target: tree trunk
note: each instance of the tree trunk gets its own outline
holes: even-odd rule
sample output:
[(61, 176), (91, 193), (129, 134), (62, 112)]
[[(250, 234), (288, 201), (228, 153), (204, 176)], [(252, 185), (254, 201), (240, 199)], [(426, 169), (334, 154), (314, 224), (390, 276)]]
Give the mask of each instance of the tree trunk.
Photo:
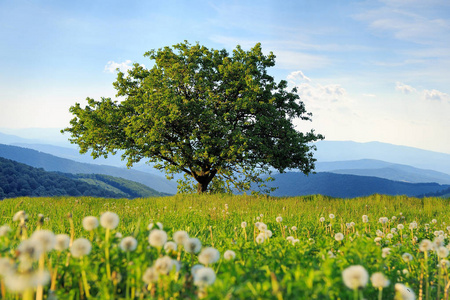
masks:
[(200, 194), (204, 193), (207, 191), (209, 183), (211, 182), (217, 172), (216, 170), (211, 170), (213, 171), (203, 172), (202, 172), (200, 176), (194, 176), (194, 177), (198, 183), (197, 184), (197, 193)]
[(209, 182), (198, 182), (197, 185), (197, 193), (200, 194), (201, 194), (207, 191), (207, 189)]

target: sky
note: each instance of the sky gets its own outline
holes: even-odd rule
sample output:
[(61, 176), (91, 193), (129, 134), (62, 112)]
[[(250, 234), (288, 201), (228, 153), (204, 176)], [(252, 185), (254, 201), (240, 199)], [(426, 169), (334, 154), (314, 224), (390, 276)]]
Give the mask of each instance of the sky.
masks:
[(247, 50), (260, 42), (264, 53), (273, 52), (276, 56), (276, 66), (267, 70), (277, 81), (288, 80), (290, 89), (295, 86), (307, 110), (313, 114), (312, 122), (294, 121), (299, 131), (308, 131), (312, 128), (328, 140), (377, 141), (426, 149), (450, 154), (450, 0), (386, 0), (354, 1), (350, 0), (244, 1), (114, 1), (0, 0), (0, 129), (39, 128), (66, 128), (72, 117), (68, 109), (77, 102), (84, 104), (86, 98), (115, 97), (115, 91), (112, 85), (116, 78), (116, 68), (126, 71), (135, 62), (151, 68), (153, 62), (142, 56), (147, 51), (173, 45), (186, 40), (193, 44), (197, 42), (209, 48), (233, 50), (238, 44)]

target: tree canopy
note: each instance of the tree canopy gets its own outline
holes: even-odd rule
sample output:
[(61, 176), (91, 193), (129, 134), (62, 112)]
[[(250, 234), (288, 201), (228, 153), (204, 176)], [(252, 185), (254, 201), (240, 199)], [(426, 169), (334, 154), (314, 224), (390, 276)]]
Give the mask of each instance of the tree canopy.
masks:
[(296, 130), (293, 124), (294, 119), (311, 121), (311, 113), (307, 112), (295, 89), (288, 91), (286, 81), (282, 80), (278, 83), (267, 73), (267, 69), (275, 65), (275, 55), (271, 52), (267, 55), (263, 54), (259, 43), (246, 52), (238, 45), (231, 54), (224, 50), (209, 49), (198, 44), (192, 45), (186, 41), (173, 46), (149, 51), (144, 55), (153, 61), (153, 66), (148, 69), (136, 63), (127, 75), (120, 71), (114, 84), (120, 101), (105, 97), (98, 101), (87, 97), (88, 105), (83, 108), (78, 102), (69, 109), (75, 117), (70, 121), (71, 126), (61, 131), (71, 133), (70, 141), (79, 145), (81, 154), (91, 150), (94, 158), (123, 151), (122, 158), (127, 160), (127, 167), (144, 159), (153, 163), (156, 168), (165, 170), (169, 176), (183, 172), (187, 181), (196, 180), (197, 193), (205, 192), (213, 179), (215, 189), (236, 188), (242, 191), (248, 190), (253, 182), (262, 183), (260, 175), (274, 169), (282, 172), (287, 169), (298, 169), (307, 174), (314, 170), (313, 145), (308, 144), (324, 137), (313, 130), (303, 133)]

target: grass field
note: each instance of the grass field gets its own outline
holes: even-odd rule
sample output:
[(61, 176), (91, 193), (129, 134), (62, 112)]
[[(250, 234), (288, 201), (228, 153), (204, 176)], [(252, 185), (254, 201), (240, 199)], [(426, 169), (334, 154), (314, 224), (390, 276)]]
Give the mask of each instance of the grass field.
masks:
[[(318, 196), (282, 198), (218, 195), (176, 195), (178, 196), (129, 200), (86, 198), (28, 198), (6, 199), (0, 202), (0, 254), (1, 299), (290, 299), (407, 299), (448, 299), (449, 285), (448, 245), (450, 230), (450, 199), (394, 197), (378, 195), (347, 200)], [(185, 230), (189, 239), (181, 233), (173, 234)]]

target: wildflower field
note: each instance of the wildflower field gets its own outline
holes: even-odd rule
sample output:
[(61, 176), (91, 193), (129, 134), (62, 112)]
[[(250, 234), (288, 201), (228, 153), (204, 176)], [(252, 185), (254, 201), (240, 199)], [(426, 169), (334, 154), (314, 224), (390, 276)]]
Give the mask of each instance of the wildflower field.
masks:
[(378, 195), (353, 199), (336, 199), (319, 196), (283, 198), (219, 195), (178, 195), (171, 197), (125, 200), (90, 198), (26, 198), (6, 199), (0, 202), (0, 299), (277, 299), (448, 299), (450, 285), (449, 272), (450, 199), (394, 197)]

